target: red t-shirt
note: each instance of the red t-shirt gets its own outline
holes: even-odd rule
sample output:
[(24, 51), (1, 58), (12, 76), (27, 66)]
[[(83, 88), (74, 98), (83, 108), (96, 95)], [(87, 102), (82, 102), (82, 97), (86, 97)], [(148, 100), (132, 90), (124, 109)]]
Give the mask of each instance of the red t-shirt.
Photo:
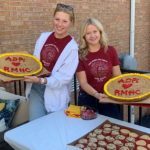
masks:
[(54, 31), (48, 38), (43, 46), (42, 51), (41, 49), (40, 59), (43, 65), (47, 70), (51, 72), (58, 58), (63, 50), (67, 44), (71, 41), (72, 37), (69, 35), (61, 39), (59, 39), (54, 36)]
[(101, 48), (99, 51), (95, 52), (89, 52), (85, 58), (87, 59), (85, 59), (79, 60), (79, 64), (76, 72), (85, 71), (88, 83), (95, 89), (99, 92), (103, 92), (103, 87), (106, 81), (108, 81), (112, 76), (112, 67), (120, 64), (118, 56), (116, 51), (114, 47), (110, 46), (108, 46), (108, 49), (105, 53), (104, 48)]

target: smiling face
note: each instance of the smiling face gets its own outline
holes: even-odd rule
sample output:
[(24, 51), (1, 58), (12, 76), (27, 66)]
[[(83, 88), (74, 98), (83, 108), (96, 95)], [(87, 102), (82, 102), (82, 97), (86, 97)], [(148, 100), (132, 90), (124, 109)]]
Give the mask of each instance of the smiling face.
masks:
[(57, 38), (64, 38), (68, 33), (68, 31), (70, 27), (72, 22), (71, 23), (70, 15), (64, 12), (56, 12), (55, 16), (54, 14), (53, 24), (55, 35)]
[(95, 46), (98, 45), (96, 46), (100, 45), (100, 40), (101, 36), (100, 32), (96, 26), (91, 24), (87, 26), (85, 33), (85, 39), (89, 47), (91, 46)]

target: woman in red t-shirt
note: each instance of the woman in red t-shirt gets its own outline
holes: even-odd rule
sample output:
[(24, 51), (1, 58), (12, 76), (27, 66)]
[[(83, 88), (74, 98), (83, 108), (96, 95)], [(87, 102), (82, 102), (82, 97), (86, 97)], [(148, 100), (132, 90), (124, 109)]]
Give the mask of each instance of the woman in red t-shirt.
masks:
[(108, 45), (108, 43), (107, 38), (102, 25), (98, 20), (93, 18), (89, 18), (85, 23), (81, 31), (80, 42), (79, 53), (80, 59), (79, 64), (77, 70), (77, 76), (80, 86), (80, 90), (78, 100), (78, 105), (86, 105), (92, 107), (93, 107), (101, 114), (116, 118), (121, 119), (120, 113), (120, 109), (119, 105), (113, 104), (103, 104), (99, 103), (102, 98), (107, 97), (103, 92), (103, 88), (105, 83), (111, 78), (115, 76), (117, 76), (121, 74), (119, 63), (119, 61), (117, 53), (114, 47)]
[(78, 63), (78, 45), (75, 40), (70, 34), (69, 31), (73, 24), (75, 20), (74, 15), (74, 10), (72, 6), (64, 4), (58, 3), (54, 12), (53, 17), (53, 30), (50, 32), (42, 32), (35, 45), (34, 55), (41, 61), (43, 66), (50, 72), (50, 76), (44, 75), (40, 77), (38, 76), (25, 76), (23, 80), (27, 82), (26, 91), (26, 96), (29, 100), (29, 119), (30, 121), (45, 115), (48, 113), (66, 109), (70, 100), (70, 88), (71, 81), (76, 70)]

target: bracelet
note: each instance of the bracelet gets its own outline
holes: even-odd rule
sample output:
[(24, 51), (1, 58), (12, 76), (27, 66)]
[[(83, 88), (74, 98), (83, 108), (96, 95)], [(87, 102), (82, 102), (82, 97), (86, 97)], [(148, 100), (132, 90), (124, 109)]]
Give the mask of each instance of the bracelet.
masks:
[(40, 78), (40, 84), (45, 84), (45, 78)]

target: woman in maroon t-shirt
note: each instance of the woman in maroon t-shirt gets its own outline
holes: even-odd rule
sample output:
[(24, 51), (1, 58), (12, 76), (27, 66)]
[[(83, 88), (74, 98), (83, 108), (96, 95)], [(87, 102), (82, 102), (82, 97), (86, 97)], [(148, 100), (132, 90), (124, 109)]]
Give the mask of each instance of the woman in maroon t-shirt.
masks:
[(99, 103), (102, 98), (106, 97), (106, 96), (103, 92), (104, 83), (114, 76), (120, 75), (121, 73), (119, 65), (119, 61), (115, 48), (111, 46), (108, 46), (107, 38), (102, 25), (99, 21), (93, 18), (89, 18), (85, 23), (81, 31), (80, 42), (79, 54), (80, 58), (79, 64), (77, 70), (77, 77), (79, 81), (80, 86), (80, 90), (78, 100), (78, 105), (87, 105), (91, 107), (93, 107), (101, 114), (116, 118), (121, 119), (120, 113), (120, 109), (119, 105), (113, 104), (103, 104)]

